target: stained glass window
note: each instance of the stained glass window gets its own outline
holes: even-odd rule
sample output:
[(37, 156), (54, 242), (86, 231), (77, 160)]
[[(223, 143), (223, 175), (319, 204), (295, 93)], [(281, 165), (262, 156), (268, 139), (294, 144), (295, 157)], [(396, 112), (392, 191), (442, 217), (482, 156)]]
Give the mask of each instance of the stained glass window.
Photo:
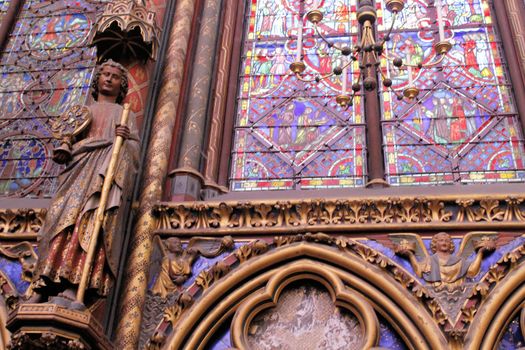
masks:
[[(389, 42), (393, 55), (405, 59), (410, 58), (413, 65), (421, 63), (425, 66), (437, 58), (433, 46), (442, 36), (453, 44), (451, 51), (439, 65), (412, 70), (414, 85), (421, 90), (417, 101), (410, 103), (399, 101), (391, 92), (383, 92), (383, 130), (386, 179), (392, 185), (493, 182), (525, 181), (525, 151), (523, 138), (518, 120), (504, 61), (501, 55), (501, 44), (495, 31), (492, 13), (488, 0), (432, 0), (408, 0)], [(398, 71), (389, 61), (385, 60), (385, 73), (393, 79), (395, 89), (404, 89), (408, 83), (408, 70)], [(379, 29), (384, 31), (391, 24), (392, 16), (385, 10), (384, 1), (377, 1), (377, 10), (385, 16), (379, 23)], [(442, 35), (439, 29), (440, 17), (443, 24)]]
[[(387, 44), (389, 53), (382, 63), (383, 74), (393, 80), (393, 88), (401, 92), (412, 81), (421, 93), (414, 101), (400, 100), (390, 91), (381, 91), (383, 147), (386, 180), (392, 185), (420, 185), (429, 184), (525, 181), (525, 147), (508, 77), (488, 0), (407, 0)], [(324, 15), (320, 30), (336, 45), (355, 44), (357, 39), (356, 0), (290, 1), (249, 0), (248, 6), (238, 99), (230, 182), (231, 190), (296, 189), (363, 186), (367, 182), (365, 134), (366, 117), (360, 96), (356, 98), (354, 107), (347, 109), (336, 106), (334, 97), (341, 91), (341, 75), (315, 83), (305, 83), (290, 74), (287, 66), (296, 59), (299, 29), (303, 24), (305, 79), (328, 73), (344, 61), (336, 49), (331, 51), (302, 16), (312, 9), (319, 8)], [(377, 34), (382, 37), (392, 22), (392, 14), (385, 8), (385, 0), (377, 0)], [(452, 49), (439, 64), (427, 66), (438, 59), (433, 45), (441, 39), (451, 41)], [(391, 63), (394, 58), (408, 59), (413, 69), (398, 69)], [(347, 79), (347, 85), (355, 81), (359, 67), (355, 62)]]
[[(89, 86), (96, 60), (95, 50), (89, 46), (92, 25), (97, 13), (103, 9), (103, 2), (85, 1), (66, 2), (48, 1), (25, 1), (5, 48), (0, 55), (0, 196), (17, 196), (48, 197), (54, 193), (56, 186), (56, 178), (61, 168), (50, 160), (51, 151), (56, 142), (51, 133), (50, 128), (53, 117), (58, 116), (72, 105), (84, 103), (88, 95)], [(1, 3), (1, 10), (7, 5)]]
[(0, 24), (9, 7), (10, 1), (6, 0), (0, 0)]
[[(310, 10), (319, 8), (325, 16), (322, 26), (323, 33), (336, 43), (345, 46), (357, 41), (356, 0), (301, 1), (297, 0), (249, 0), (245, 18), (246, 28), (239, 87), (237, 116), (234, 134), (235, 141), (231, 173), (231, 189), (240, 191), (255, 190), (298, 189), (363, 186), (366, 176), (365, 130), (360, 97), (356, 98), (354, 109), (343, 109), (336, 104), (335, 97), (341, 89), (342, 81), (339, 75), (322, 81), (318, 84), (306, 83), (289, 74), (289, 65), (296, 59), (299, 30), (306, 22), (304, 15)], [(304, 61), (307, 67), (304, 77), (311, 80), (317, 74), (323, 75), (331, 72), (334, 66), (341, 66), (343, 58), (334, 51), (327, 55), (328, 47), (311, 28), (305, 27), (303, 34), (304, 52)], [(351, 78), (349, 73), (348, 80), (349, 87)]]

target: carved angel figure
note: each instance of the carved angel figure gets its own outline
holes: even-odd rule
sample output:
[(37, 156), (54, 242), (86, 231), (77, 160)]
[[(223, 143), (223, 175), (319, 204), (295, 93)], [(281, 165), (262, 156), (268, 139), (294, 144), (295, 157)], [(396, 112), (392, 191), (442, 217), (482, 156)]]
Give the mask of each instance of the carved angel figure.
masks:
[[(482, 260), (485, 255), (494, 251), (496, 247), (496, 233), (478, 232), (472, 232), (467, 234), (464, 238), (457, 254), (454, 254), (455, 250), (455, 245), (450, 235), (445, 232), (440, 232), (433, 236), (430, 247), (432, 255), (429, 255), (419, 235), (413, 234), (393, 234), (388, 236), (394, 243), (394, 249), (395, 253), (408, 259), (418, 277), (422, 278), (433, 286), (437, 290), (445, 290), (452, 291), (462, 286), (466, 277), (472, 278), (478, 274), (480, 270)], [(473, 252), (477, 252), (473, 259), (469, 259)]]
[(159, 295), (163, 298), (179, 290), (180, 286), (191, 276), (191, 269), (194, 262), (199, 254), (208, 258), (216, 257), (226, 250), (233, 246), (233, 240), (231, 236), (227, 236), (221, 239), (211, 238), (203, 238), (195, 237), (191, 239), (184, 250), (180, 239), (175, 237), (170, 237), (163, 242), (158, 238), (158, 242), (162, 255), (161, 269), (157, 278), (152, 288), (152, 292)]

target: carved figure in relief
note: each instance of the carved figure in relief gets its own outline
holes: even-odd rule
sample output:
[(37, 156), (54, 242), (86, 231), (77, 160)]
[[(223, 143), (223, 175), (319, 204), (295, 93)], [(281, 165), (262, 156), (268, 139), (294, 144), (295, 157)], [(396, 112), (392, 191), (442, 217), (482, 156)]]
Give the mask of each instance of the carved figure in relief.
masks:
[[(468, 276), (470, 278), (475, 276), (479, 273), (482, 260), (485, 254), (493, 252), (496, 247), (496, 239), (487, 233), (469, 233), (464, 238), (457, 254), (454, 254), (455, 250), (455, 246), (453, 241), (449, 234), (445, 232), (441, 232), (433, 236), (430, 247), (432, 255), (429, 255), (421, 239), (418, 235), (410, 234), (394, 234), (389, 236), (394, 242), (394, 249), (395, 253), (408, 259), (414, 270), (417, 276), (422, 278), (433, 286), (437, 290), (444, 290), (453, 291), (461, 287)], [(473, 252), (476, 252), (474, 259), (468, 259)]]
[(185, 281), (191, 276), (193, 264), (198, 256), (201, 255), (208, 258), (212, 258), (217, 256), (227, 249), (233, 247), (233, 240), (230, 235), (221, 239), (211, 238), (201, 238), (195, 237), (190, 240), (186, 248), (183, 248), (181, 240), (175, 237), (170, 237), (163, 242), (158, 238), (158, 242), (162, 255), (162, 260), (159, 274), (152, 288), (153, 294), (159, 295), (163, 298), (167, 298), (172, 293), (177, 292)]
[[(127, 73), (123, 66), (113, 61), (107, 61), (97, 68), (92, 87), (95, 103), (82, 107), (75, 106), (72, 117), (84, 117), (89, 123), (82, 123), (82, 131), (69, 134), (70, 140), (65, 139), (61, 147), (54, 150), (53, 160), (66, 166), (59, 179), (59, 186), (49, 210), (44, 224), (40, 231), (39, 258), (32, 287), (34, 292), (28, 302), (41, 302), (44, 298), (59, 295), (52, 301), (65, 304), (74, 300), (80, 282), (95, 221), (95, 214), (100, 202), (102, 186), (112, 153), (112, 147), (116, 136), (122, 137), (125, 141), (120, 152), (114, 177), (109, 193), (102, 229), (97, 241), (94, 258), (86, 289), (86, 298), (84, 302), (87, 306), (99, 298), (107, 296), (116, 277), (118, 260), (120, 258), (123, 239), (122, 227), (124, 216), (123, 206), (131, 191), (135, 174), (138, 166), (139, 150), (138, 132), (135, 125), (134, 116), (130, 116), (129, 126), (119, 124), (123, 110), (121, 104), (128, 90)], [(75, 118), (65, 118), (66, 123)]]

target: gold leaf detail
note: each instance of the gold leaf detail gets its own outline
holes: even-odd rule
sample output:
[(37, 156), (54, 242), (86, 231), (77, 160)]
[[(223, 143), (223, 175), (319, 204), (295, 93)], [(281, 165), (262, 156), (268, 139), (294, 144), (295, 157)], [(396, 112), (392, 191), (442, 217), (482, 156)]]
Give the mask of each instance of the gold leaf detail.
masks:
[(213, 280), (213, 277), (210, 271), (202, 270), (196, 278), (195, 283), (199, 286), (204, 290), (208, 289), (211, 284)]
[(461, 311), (464, 317), (464, 322), (466, 323), (470, 323), (472, 322), (477, 311), (478, 310), (474, 307), (470, 307)]
[(504, 214), (503, 209), (499, 208), (499, 200), (486, 199), (480, 201), (480, 208), (476, 212), (475, 221), (485, 221), (490, 222), (495, 221), (499, 221), (503, 220)]

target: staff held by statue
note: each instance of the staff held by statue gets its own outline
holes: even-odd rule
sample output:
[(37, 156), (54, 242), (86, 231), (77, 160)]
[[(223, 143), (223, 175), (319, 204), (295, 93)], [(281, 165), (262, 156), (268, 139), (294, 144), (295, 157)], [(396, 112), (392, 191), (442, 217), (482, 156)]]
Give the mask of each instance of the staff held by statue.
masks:
[(88, 105), (72, 107), (57, 119), (53, 127), (53, 133), (62, 145), (54, 149), (53, 160), (66, 166), (59, 177), (59, 184), (40, 234), (39, 251), (40, 255), (32, 285), (33, 292), (27, 302), (32, 303), (49, 302), (74, 309), (90, 308), (98, 300), (107, 298), (118, 273), (118, 265), (124, 239), (121, 230), (125, 220), (125, 204), (130, 198), (134, 175), (138, 169), (139, 141), (135, 120), (128, 105), (120, 105), (128, 92), (127, 70), (121, 65), (112, 61), (107, 61), (97, 67), (92, 86), (94, 102)]
[[(121, 149), (125, 138), (119, 135), (117, 135), (114, 143), (110, 162), (105, 175), (100, 197), (100, 202), (95, 215), (95, 221), (93, 231), (89, 241), (88, 250), (85, 263), (83, 268), (81, 280), (77, 291), (76, 298), (77, 301), (83, 303), (85, 292), (93, 263), (93, 260), (99, 234), (103, 224), (105, 216), (105, 211), (118, 160)], [(125, 103), (120, 122), (120, 126), (127, 126), (129, 117), (130, 107), (129, 103)]]

